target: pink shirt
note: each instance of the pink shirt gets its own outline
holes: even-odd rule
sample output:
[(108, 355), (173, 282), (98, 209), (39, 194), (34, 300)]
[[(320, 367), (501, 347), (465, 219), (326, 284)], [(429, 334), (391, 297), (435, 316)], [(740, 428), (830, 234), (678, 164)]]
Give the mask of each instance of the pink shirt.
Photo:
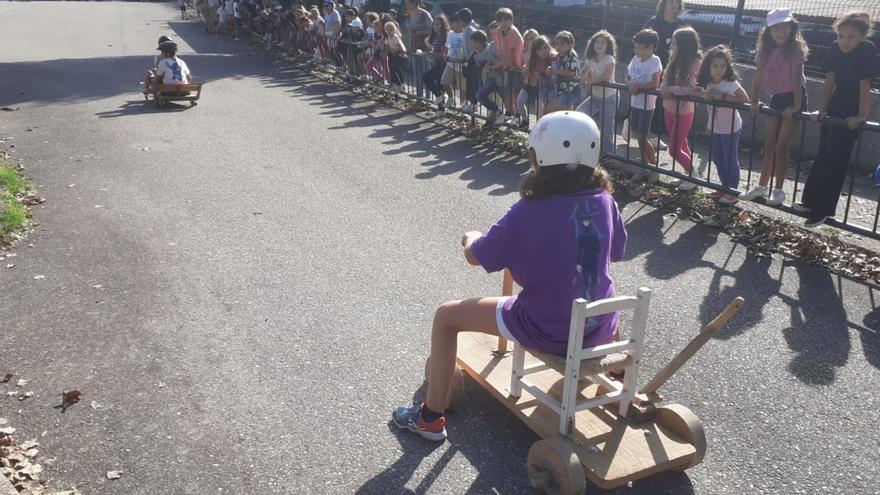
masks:
[(505, 35), (499, 27), (496, 31), (494, 40), (498, 46), (500, 51), (500, 60), (502, 64), (514, 67), (522, 67), (522, 52), (524, 45), (523, 37), (515, 26), (511, 26)]
[[(794, 82), (791, 76), (792, 66), (797, 64), (804, 65), (806, 58), (803, 52), (798, 48), (793, 52), (791, 56), (786, 58), (783, 54), (782, 48), (776, 47), (771, 49), (766, 57), (756, 56), (756, 61), (759, 65), (763, 63), (765, 70), (765, 74), (763, 82), (762, 92), (766, 96), (771, 96), (777, 94), (794, 92)], [(801, 68), (800, 79), (800, 87), (804, 87), (806, 83), (805, 77)]]
[[(668, 79), (670, 76), (670, 72), (667, 68), (662, 77), (661, 92), (664, 87), (670, 89), (674, 95), (681, 96), (690, 96), (695, 94), (696, 88), (696, 81), (700, 66), (700, 61), (696, 60), (688, 72), (686, 84), (680, 85), (670, 85)], [(680, 100), (673, 98), (664, 98), (663, 103), (664, 111), (673, 113), (674, 115), (677, 111), (679, 115), (692, 115), (695, 111), (695, 102)]]

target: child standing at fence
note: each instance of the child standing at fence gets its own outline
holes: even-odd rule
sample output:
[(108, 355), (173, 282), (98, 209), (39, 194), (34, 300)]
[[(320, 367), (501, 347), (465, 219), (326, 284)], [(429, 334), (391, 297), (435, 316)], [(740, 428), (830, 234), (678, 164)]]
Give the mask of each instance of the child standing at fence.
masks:
[(464, 96), (465, 90), (465, 82), (463, 78), (463, 64), (465, 57), (464, 46), (463, 21), (456, 12), (449, 17), (449, 26), (451, 30), (448, 33), (446, 39), (446, 48), (445, 52), (446, 64), (441, 77), (441, 82), (449, 98), (453, 98), (453, 86), (458, 87), (460, 96)]
[(741, 195), (740, 199), (752, 200), (767, 195), (772, 178), (774, 188), (766, 204), (779, 205), (785, 201), (785, 194), (782, 188), (788, 167), (790, 141), (797, 128), (797, 123), (792, 117), (793, 113), (806, 110), (807, 100), (805, 87), (806, 81), (803, 69), (808, 53), (808, 48), (797, 23), (788, 9), (776, 9), (767, 14), (767, 24), (758, 38), (756, 59), (757, 67), (752, 92), (751, 110), (754, 115), (759, 111), (759, 97), (763, 94), (769, 97), (769, 108), (784, 112), (782, 117), (769, 116), (767, 122), (762, 170), (758, 185)]
[[(443, 411), (455, 363), (457, 341), (460, 332), (480, 332), (503, 337), (529, 348), (564, 356), (568, 345), (572, 301), (577, 298), (594, 301), (615, 296), (609, 265), (623, 258), (627, 235), (618, 207), (611, 195), (612, 187), (609, 176), (599, 165), (598, 129), (589, 117), (579, 112), (558, 112), (539, 119), (528, 140), (532, 173), (520, 185), (521, 199), (485, 234), (473, 231), (465, 234), (462, 240), (464, 256), (468, 263), (494, 273), (507, 268), (523, 289), (517, 296), (476, 298), (449, 302), (439, 307), (434, 316), (431, 340), (429, 380), (426, 401), (420, 405), (397, 407), (391, 415), (397, 428), (410, 430), (428, 440), (442, 442), (447, 436)], [(611, 342), (617, 332), (617, 312), (592, 318), (586, 324), (582, 346), (594, 346)]]
[[(722, 185), (727, 188), (735, 190), (738, 188), (740, 172), (738, 156), (738, 151), (742, 130), (742, 120), (737, 109), (711, 105), (715, 102), (734, 103), (744, 103), (749, 101), (749, 97), (739, 82), (740, 78), (734, 66), (735, 60), (731, 51), (726, 45), (718, 45), (707, 52), (701, 65), (698, 80), (703, 99), (710, 105), (708, 109), (709, 119), (708, 127), (711, 133), (711, 155)], [(737, 197), (722, 191), (715, 191), (709, 195), (723, 204), (732, 204), (738, 201)]]
[(545, 36), (539, 36), (529, 45), (529, 54), (523, 70), (523, 87), (517, 96), (516, 107), (519, 118), (519, 129), (528, 131), (529, 121), (529, 102), (535, 101), (536, 105), (536, 118), (540, 119), (543, 114), (543, 105), (546, 99), (547, 86), (544, 81), (550, 81), (547, 77), (547, 69), (551, 64), (551, 53), (550, 40)]
[(810, 227), (822, 224), (827, 218), (835, 215), (836, 207), (845, 179), (853, 148), (859, 135), (858, 127), (867, 120), (871, 104), (870, 98), (871, 80), (877, 75), (876, 48), (872, 42), (866, 39), (871, 23), (868, 13), (854, 12), (846, 15), (837, 21), (834, 26), (838, 38), (828, 50), (823, 66), (826, 73), (825, 86), (819, 110), (811, 119), (817, 123), (825, 116), (846, 119), (847, 127), (825, 125), (821, 127), (819, 148), (805, 186), (800, 209), (810, 211), (804, 225)]
[(560, 31), (554, 38), (554, 45), (557, 51), (557, 58), (555, 64), (548, 70), (548, 74), (554, 83), (554, 101), (559, 105), (553, 110), (572, 110), (580, 103), (580, 61), (574, 49), (575, 38), (569, 31)]
[[(631, 110), (629, 121), (629, 127), (630, 133), (635, 133), (638, 141), (642, 163), (653, 165), (657, 164), (655, 151), (648, 139), (657, 96), (645, 93), (647, 91), (656, 90), (659, 85), (663, 69), (660, 59), (653, 52), (659, 41), (657, 33), (650, 29), (644, 29), (635, 35), (633, 39), (635, 55), (627, 67), (627, 85), (631, 96), (630, 100)], [(641, 170), (634, 175), (633, 180), (638, 180), (650, 174)], [(652, 175), (651, 180), (655, 182), (659, 177)]]
[(441, 14), (433, 18), (432, 30), (426, 42), (426, 46), (431, 50), (426, 56), (433, 64), (423, 78), (425, 86), (435, 97), (435, 103), (437, 104), (439, 112), (444, 112), (447, 99), (441, 83), (441, 78), (446, 66), (446, 61), (444, 57), (444, 51), (449, 30), (449, 24), (445, 15)]
[(578, 111), (588, 114), (600, 125), (601, 137), (601, 154), (607, 154), (614, 153), (615, 131), (614, 120), (617, 109), (618, 95), (616, 89), (605, 87), (601, 84), (615, 83), (615, 69), (617, 48), (614, 37), (607, 30), (600, 30), (589, 39), (584, 58), (584, 68), (581, 79), (581, 85), (589, 90), (590, 95), (577, 107)]
[(385, 40), (385, 44), (389, 67), (391, 88), (394, 92), (403, 90), (404, 78), (403, 73), (406, 62), (406, 48), (402, 40), (400, 29), (395, 21), (389, 21), (384, 24)]
[[(685, 172), (697, 178), (703, 179), (698, 171), (692, 169), (692, 154), (688, 144), (688, 136), (694, 120), (695, 102), (678, 99), (677, 96), (691, 96), (697, 93), (696, 81), (701, 61), (701, 50), (699, 36), (693, 28), (686, 27), (675, 30), (671, 46), (670, 61), (664, 73), (660, 90), (663, 97), (664, 121), (669, 137), (668, 149), (670, 154), (683, 168)], [(682, 191), (694, 190), (697, 186), (693, 182), (678, 180), (678, 189)]]

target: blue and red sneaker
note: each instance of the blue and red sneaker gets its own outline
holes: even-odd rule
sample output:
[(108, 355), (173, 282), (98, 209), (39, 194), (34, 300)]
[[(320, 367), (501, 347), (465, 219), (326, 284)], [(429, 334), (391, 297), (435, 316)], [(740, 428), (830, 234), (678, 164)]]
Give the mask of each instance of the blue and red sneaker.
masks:
[(392, 418), (395, 425), (399, 428), (408, 430), (418, 434), (428, 440), (436, 442), (441, 442), (445, 440), (447, 436), (445, 425), (445, 417), (442, 416), (432, 422), (428, 422), (422, 417), (421, 410), (424, 406), (424, 402), (418, 406), (399, 406), (392, 414)]

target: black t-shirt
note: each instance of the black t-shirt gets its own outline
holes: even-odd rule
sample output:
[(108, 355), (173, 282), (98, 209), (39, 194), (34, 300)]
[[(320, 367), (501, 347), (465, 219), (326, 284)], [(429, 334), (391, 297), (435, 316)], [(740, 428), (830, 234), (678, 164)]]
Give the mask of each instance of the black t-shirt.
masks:
[(876, 64), (877, 55), (875, 46), (871, 41), (865, 40), (848, 53), (843, 53), (840, 49), (836, 40), (828, 50), (823, 65), (823, 71), (834, 73), (836, 86), (827, 110), (829, 115), (844, 118), (858, 115), (859, 107), (860, 80), (872, 79), (877, 75)]
[(669, 50), (671, 45), (673, 33), (680, 28), (686, 26), (685, 22), (677, 18), (673, 23), (667, 22), (664, 18), (657, 16), (652, 16), (643, 27), (652, 29), (658, 33), (659, 39), (659, 44), (656, 48), (655, 53), (660, 59), (664, 67), (668, 64)]

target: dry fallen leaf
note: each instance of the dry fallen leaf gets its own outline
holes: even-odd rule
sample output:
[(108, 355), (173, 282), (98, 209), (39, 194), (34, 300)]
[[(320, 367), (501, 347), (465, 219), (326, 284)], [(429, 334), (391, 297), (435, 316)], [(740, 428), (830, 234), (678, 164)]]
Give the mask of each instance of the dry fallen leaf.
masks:
[(119, 479), (123, 473), (122, 471), (109, 471), (105, 474), (108, 480), (112, 480)]
[(5, 428), (0, 428), (0, 435), (12, 435), (17, 430), (13, 427), (3, 427)]
[(35, 448), (31, 448), (26, 451), (25, 455), (29, 458), (34, 458), (38, 455), (39, 451)]
[(76, 403), (80, 400), (81, 390), (73, 390), (68, 392), (64, 392), (62, 398), (62, 405), (71, 405)]
[(24, 387), (29, 381), (30, 380), (20, 379), (19, 379), (16, 384), (17, 387)]
[(18, 395), (18, 392), (16, 391), (10, 391), (6, 393), (7, 397), (14, 397)]
[(0, 383), (8, 383), (15, 375), (12, 373), (6, 373), (3, 378), (4, 379), (0, 380)]
[(34, 440), (30, 440), (21, 444), (20, 447), (25, 450), (29, 450), (35, 447), (39, 446), (39, 444)]

